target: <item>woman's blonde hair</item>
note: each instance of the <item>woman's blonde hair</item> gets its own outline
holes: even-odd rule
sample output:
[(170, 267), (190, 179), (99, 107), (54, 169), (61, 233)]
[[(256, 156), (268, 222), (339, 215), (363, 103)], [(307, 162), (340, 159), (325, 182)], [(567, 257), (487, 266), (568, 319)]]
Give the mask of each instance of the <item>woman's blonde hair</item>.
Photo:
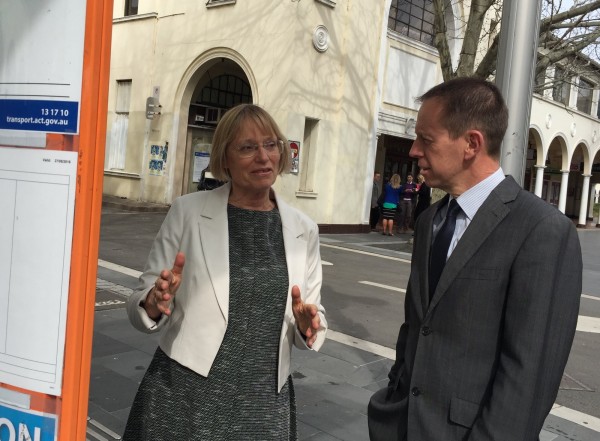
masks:
[(401, 179), (400, 175), (396, 174), (393, 174), (389, 182), (392, 188), (396, 189), (400, 187), (401, 185)]
[(213, 137), (209, 166), (210, 171), (217, 180), (224, 181), (230, 181), (230, 176), (226, 167), (226, 155), (228, 146), (236, 139), (243, 123), (247, 121), (253, 121), (263, 132), (273, 132), (278, 139), (283, 141), (284, 146), (280, 157), (278, 174), (280, 175), (289, 171), (291, 164), (291, 152), (288, 141), (273, 118), (265, 110), (258, 106), (253, 104), (240, 104), (228, 110), (221, 119), (218, 124)]
[(423, 183), (425, 180), (424, 176), (421, 174), (420, 173), (417, 177), (417, 183)]

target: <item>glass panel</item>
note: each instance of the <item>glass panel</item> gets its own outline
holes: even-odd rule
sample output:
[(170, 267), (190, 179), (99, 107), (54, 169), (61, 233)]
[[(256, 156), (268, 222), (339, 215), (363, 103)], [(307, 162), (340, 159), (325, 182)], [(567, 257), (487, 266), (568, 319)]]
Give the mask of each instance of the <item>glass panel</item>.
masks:
[(422, 19), (424, 11), (423, 8), (418, 7), (413, 5), (410, 12), (411, 14), (412, 15), (420, 19)]
[(388, 27), (404, 35), (424, 42), (432, 45), (434, 28), (433, 0), (399, 0), (393, 2), (390, 11), (388, 19)]
[(125, 9), (124, 14), (125, 16), (136, 15), (138, 12), (138, 0), (126, 0), (125, 3)]
[(421, 19), (417, 17), (411, 16), (410, 21), (410, 26), (414, 28), (420, 32), (420, 30), (422, 27), (423, 23)]
[(425, 22), (433, 24), (434, 22), (434, 14), (430, 12), (426, 11), (425, 10), (423, 17), (423, 19)]
[(591, 113), (592, 95), (593, 85), (583, 79), (580, 79), (579, 83), (577, 101), (577, 109), (588, 114)]
[(411, 27), (411, 28), (408, 29), (408, 37), (412, 38), (416, 40), (420, 40), (421, 34), (421, 32), (417, 29)]
[(562, 90), (561, 94), (562, 98), (561, 102), (566, 105), (568, 105), (569, 104), (570, 94), (571, 85), (569, 83), (565, 82), (564, 82), (562, 86)]
[(409, 31), (409, 27), (408, 25), (397, 22), (396, 24), (396, 28), (395, 30), (403, 35), (408, 35)]
[(398, 5), (399, 10), (409, 13), (410, 11), (411, 2), (407, 0), (403, 1), (400, 1)]
[(434, 33), (433, 26), (433, 24), (424, 22), (423, 25), (423, 34), (429, 34), (431, 37)]

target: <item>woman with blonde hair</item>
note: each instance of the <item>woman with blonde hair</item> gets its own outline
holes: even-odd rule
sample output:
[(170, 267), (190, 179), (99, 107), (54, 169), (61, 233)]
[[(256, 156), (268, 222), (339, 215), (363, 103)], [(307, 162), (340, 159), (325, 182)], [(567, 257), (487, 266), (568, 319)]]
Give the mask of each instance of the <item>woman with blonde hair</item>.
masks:
[(175, 200), (155, 240), (137, 290), (128, 299), (127, 310), (131, 323), (144, 333), (162, 332), (162, 338), (139, 388), (130, 412), (123, 441), (209, 440), (214, 441), (297, 441), (297, 427), (294, 391), (290, 370), (292, 345), (302, 349), (318, 350), (324, 342), (327, 325), (321, 301), (322, 274), (317, 225), (303, 213), (285, 203), (272, 187), (278, 176), (289, 170), (291, 159), (289, 144), (271, 116), (259, 106), (242, 104), (227, 111), (215, 130), (209, 168), (216, 179), (227, 182), (218, 188), (185, 195)]
[(431, 202), (431, 189), (425, 182), (425, 177), (420, 173), (417, 177), (418, 192), (417, 190), (418, 198), (417, 203), (414, 212), (414, 221), (416, 221), (420, 214), (424, 211), (430, 206)]
[(394, 216), (395, 216), (401, 192), (401, 176), (394, 173), (385, 187), (385, 194), (382, 208), (383, 222), (383, 229), (382, 234), (385, 235), (393, 236), (393, 232)]

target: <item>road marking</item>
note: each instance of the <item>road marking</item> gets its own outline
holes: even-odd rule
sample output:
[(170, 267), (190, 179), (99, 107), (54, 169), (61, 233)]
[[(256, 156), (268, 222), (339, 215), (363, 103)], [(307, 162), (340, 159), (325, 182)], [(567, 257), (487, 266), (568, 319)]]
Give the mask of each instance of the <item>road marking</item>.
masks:
[(600, 318), (595, 317), (581, 316), (581, 314), (578, 318), (577, 327), (577, 331), (584, 332), (596, 333), (600, 333)]
[(142, 274), (142, 272), (123, 266), (113, 263), (98, 259), (98, 266), (124, 274), (137, 278)]
[(320, 243), (321, 247), (325, 247), (335, 249), (366, 255), (385, 259), (397, 261), (405, 263), (411, 263), (411, 261), (407, 259), (403, 259), (395, 257), (365, 251), (359, 250), (328, 244)]
[(95, 305), (97, 307), (110, 306), (117, 305), (121, 305), (126, 303), (126, 302), (119, 300), (107, 300), (109, 301), (96, 302)]
[(103, 289), (109, 291), (115, 292), (123, 296), (128, 297), (133, 293), (133, 289), (98, 278), (97, 279), (96, 287), (99, 289)]
[(555, 403), (550, 412), (551, 414), (561, 418), (577, 424), (590, 429), (596, 432), (600, 432), (600, 418), (594, 417), (572, 409), (556, 404)]
[(359, 281), (358, 283), (377, 287), (385, 289), (399, 292), (406, 293), (406, 290), (392, 286), (368, 281)]
[(327, 339), (350, 346), (393, 360), (395, 359), (395, 350), (375, 343), (370, 342), (329, 329), (328, 328), (326, 336)]
[[(329, 329), (327, 332), (327, 339), (371, 353), (391, 360), (395, 360), (395, 350), (381, 345), (351, 336)], [(600, 419), (559, 405), (555, 404), (550, 413), (558, 417), (590, 429), (600, 433)], [(600, 318), (579, 316), (577, 330), (584, 332), (600, 332)], [(123, 266), (104, 261), (99, 259), (98, 265), (121, 273), (137, 277), (141, 274), (140, 272)], [(377, 284), (373, 282), (361, 281), (360, 283), (392, 290), (396, 291), (405, 292), (405, 290), (387, 285)], [(405, 261), (402, 259), (384, 256), (378, 256), (399, 261)], [(347, 248), (338, 247), (321, 244), (325, 246), (347, 250)], [(365, 254), (369, 253), (352, 250), (348, 250)], [(581, 295), (587, 297), (591, 296)]]
[[(123, 266), (113, 263), (105, 261), (101, 259), (98, 259), (98, 266), (128, 275), (137, 278), (142, 274), (142, 272)], [(333, 266), (333, 263), (326, 261), (322, 261), (322, 265), (329, 266), (329, 265)]]
[(582, 294), (581, 297), (589, 299), (594, 300), (600, 301), (600, 297), (593, 296), (585, 294)]
[[(359, 349), (391, 360), (395, 360), (395, 350), (375, 343), (370, 342), (329, 329), (327, 331), (327, 339)], [(550, 413), (558, 417), (592, 430), (596, 432), (600, 432), (600, 418), (594, 417), (558, 404), (554, 404)]]

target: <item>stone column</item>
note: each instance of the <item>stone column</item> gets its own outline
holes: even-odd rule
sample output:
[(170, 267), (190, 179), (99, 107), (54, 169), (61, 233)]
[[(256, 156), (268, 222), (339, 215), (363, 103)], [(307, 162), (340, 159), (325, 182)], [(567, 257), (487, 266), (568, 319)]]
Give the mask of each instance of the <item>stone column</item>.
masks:
[(561, 186), (560, 190), (558, 208), (560, 212), (565, 213), (566, 209), (567, 187), (568, 183), (569, 171), (567, 170), (561, 170), (562, 175), (561, 182)]
[(542, 194), (543, 186), (543, 181), (544, 171), (546, 167), (547, 166), (539, 165), (535, 165), (536, 172), (536, 176), (534, 194), (539, 197), (541, 198)]
[(587, 212), (589, 205), (589, 193), (590, 181), (591, 175), (583, 174), (583, 185), (580, 202), (580, 209), (579, 218), (578, 222), (577, 227), (582, 228), (587, 225)]

